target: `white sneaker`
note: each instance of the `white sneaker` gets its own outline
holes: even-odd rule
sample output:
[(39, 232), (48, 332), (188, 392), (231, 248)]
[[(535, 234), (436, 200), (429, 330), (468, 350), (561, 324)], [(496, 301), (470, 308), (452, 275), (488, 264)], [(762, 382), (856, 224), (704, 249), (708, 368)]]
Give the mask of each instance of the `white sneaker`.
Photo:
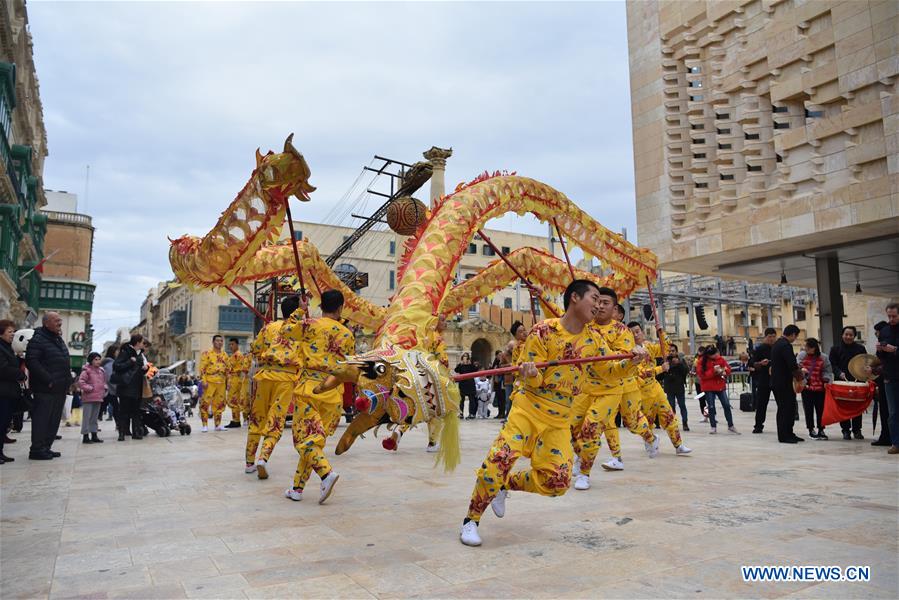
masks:
[(715, 434), (717, 433), (716, 428), (717, 427), (711, 427), (709, 433), (710, 434)]
[(321, 481), (321, 493), (319, 501), (319, 504), (323, 504), (331, 494), (333, 487), (339, 478), (339, 475), (332, 471)]
[(580, 474), (575, 478), (574, 488), (577, 490), (587, 490), (590, 488), (589, 475)]
[(427, 446), (426, 451), (426, 452), (431, 453), (436, 453), (440, 450), (440, 445), (438, 444), (434, 444), (436, 445), (431, 445)]
[(480, 546), (482, 542), (478, 532), (478, 524), (474, 521), (469, 521), (462, 525), (460, 533), (460, 540), (464, 545), (471, 546)]
[(728, 429), (729, 433), (740, 435), (740, 432), (733, 426), (728, 427)]
[(614, 457), (601, 465), (604, 470), (609, 471), (620, 471), (624, 470), (624, 466), (622, 461), (618, 457)]
[(245, 473), (249, 474), (252, 473), (256, 472), (257, 468), (255, 464), (250, 463), (245, 465)]
[(292, 488), (288, 488), (284, 493), (285, 497), (294, 501), (302, 501), (302, 492), (298, 490)]
[(491, 507), (494, 513), (498, 518), (502, 518), (505, 513), (505, 503), (508, 493), (506, 490), (500, 490), (491, 502)]
[(208, 427), (205, 425), (203, 425), (201, 429), (202, 432), (208, 432)]
[(268, 477), (267, 468), (267, 464), (265, 460), (259, 459), (256, 463), (256, 470), (258, 479), (267, 479)]
[(644, 446), (649, 458), (655, 458), (659, 455), (659, 451), (660, 437), (655, 434), (653, 443), (648, 443), (644, 441)]
[(575, 455), (572, 470), (572, 474), (575, 478), (581, 474), (580, 469), (581, 460), (579, 456)]
[(220, 425), (215, 427), (215, 431), (225, 431), (225, 427)]
[(676, 454), (679, 455), (684, 455), (688, 454), (692, 452), (692, 449), (691, 449), (687, 447), (683, 444), (682, 444), (676, 448)]

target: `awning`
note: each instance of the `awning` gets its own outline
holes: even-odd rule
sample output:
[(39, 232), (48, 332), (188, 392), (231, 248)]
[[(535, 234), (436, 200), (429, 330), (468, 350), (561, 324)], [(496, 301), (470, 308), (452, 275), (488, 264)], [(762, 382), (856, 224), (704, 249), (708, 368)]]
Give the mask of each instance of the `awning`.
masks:
[(159, 370), (164, 371), (173, 371), (180, 366), (186, 363), (187, 361), (185, 360), (181, 360)]

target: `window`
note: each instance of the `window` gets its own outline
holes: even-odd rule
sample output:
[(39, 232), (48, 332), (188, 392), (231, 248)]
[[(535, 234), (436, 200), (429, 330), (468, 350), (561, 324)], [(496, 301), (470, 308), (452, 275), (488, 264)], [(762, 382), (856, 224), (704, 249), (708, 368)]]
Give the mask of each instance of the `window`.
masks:
[(700, 145), (705, 144), (705, 138), (692, 138), (691, 140), (693, 144), (695, 144)]
[(469, 280), (474, 277), (474, 274), (470, 273), (469, 273), (465, 275), (464, 278), (466, 281)]
[(732, 174), (721, 174), (720, 176), (720, 180), (724, 181), (728, 181), (736, 179), (734, 178), (736, 177)]
[(467, 253), (470, 254), (477, 254), (477, 245), (474, 243), (470, 243), (468, 246)]
[(806, 321), (806, 308), (794, 308), (794, 321)]
[(786, 106), (773, 106), (772, 108), (772, 112), (776, 114), (779, 113), (788, 113), (790, 109)]
[(704, 130), (704, 124), (700, 123), (701, 124), (691, 124), (691, 130)]
[(512, 298), (504, 298), (503, 303), (504, 308), (509, 309), (513, 308), (512, 307)]
[(717, 128), (717, 133), (722, 135), (726, 135), (731, 133), (731, 129), (729, 128)]
[(762, 170), (762, 166), (760, 165), (747, 165), (747, 170), (750, 172), (761, 172)]
[(395, 288), (395, 271), (390, 269), (389, 274), (389, 290), (394, 290)]
[(396, 244), (395, 240), (390, 240), (389, 243), (389, 254), (390, 256), (394, 256), (396, 252)]
[(789, 123), (783, 123), (775, 122), (773, 126), (774, 129), (789, 129), (790, 127)]
[(494, 252), (493, 248), (488, 245), (484, 245), (482, 249), (482, 254), (485, 256), (495, 256), (495, 252)]
[(510, 247), (506, 246), (502, 246), (501, 248), (501, 252), (503, 256), (510, 254)]
[(698, 102), (703, 100), (703, 96), (701, 95), (690, 95), (689, 98), (690, 101)]
[(303, 234), (301, 230), (294, 230), (294, 234), (293, 239), (296, 241), (302, 241), (303, 239)]
[(728, 120), (730, 117), (729, 113), (716, 113), (716, 119), (719, 120)]
[(749, 133), (745, 133), (743, 137), (747, 140), (759, 140), (760, 138), (760, 134), (758, 133), (751, 134)]
[(705, 159), (706, 157), (706, 153), (694, 153), (693, 156), (694, 159)]
[(697, 66), (692, 66), (694, 67), (689, 67), (688, 70), (689, 73), (700, 73), (701, 71), (701, 67)]
[(694, 88), (702, 88), (702, 82), (697, 80), (694, 80), (689, 82), (689, 87)]
[(824, 117), (824, 111), (811, 111), (807, 109), (805, 111), (805, 116), (807, 119), (810, 118), (820, 118)]
[(698, 182), (695, 184), (695, 188), (699, 189), (703, 189), (708, 188), (708, 183), (702, 182)]
[(724, 144), (718, 144), (718, 149), (724, 150), (728, 150), (732, 148), (732, 144), (728, 143)]

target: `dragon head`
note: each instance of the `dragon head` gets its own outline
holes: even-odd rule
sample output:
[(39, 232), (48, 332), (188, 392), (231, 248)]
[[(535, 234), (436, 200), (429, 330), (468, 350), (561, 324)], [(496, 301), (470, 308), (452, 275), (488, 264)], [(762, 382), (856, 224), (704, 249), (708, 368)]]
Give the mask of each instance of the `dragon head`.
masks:
[(261, 186), (267, 190), (276, 190), (285, 196), (293, 195), (300, 200), (308, 201), (310, 193), (317, 189), (308, 182), (311, 175), (311, 171), (303, 155), (295, 149), (292, 143), (293, 133), (291, 133), (285, 141), (283, 152), (277, 154), (270, 152), (263, 156), (257, 148), (256, 155), (257, 169), (261, 174)]
[[(360, 435), (380, 424), (389, 423), (415, 425), (436, 418), (456, 419), (459, 396), (458, 387), (453, 383), (448, 370), (435, 355), (416, 349), (405, 349), (389, 344), (387, 346), (347, 358), (347, 364), (358, 368), (356, 407), (360, 414), (355, 418), (342, 437), (337, 447), (337, 455), (345, 452)], [(450, 461), (445, 458), (444, 463), (451, 469)], [(453, 428), (447, 428), (445, 419), (444, 432)]]

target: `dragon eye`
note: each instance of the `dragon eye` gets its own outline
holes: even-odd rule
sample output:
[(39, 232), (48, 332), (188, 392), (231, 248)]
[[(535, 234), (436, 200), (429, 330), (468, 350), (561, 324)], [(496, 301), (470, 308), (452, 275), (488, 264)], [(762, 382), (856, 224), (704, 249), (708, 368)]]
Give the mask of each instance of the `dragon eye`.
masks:
[(387, 371), (387, 366), (382, 363), (379, 363), (374, 365), (374, 371), (379, 375), (384, 375)]

